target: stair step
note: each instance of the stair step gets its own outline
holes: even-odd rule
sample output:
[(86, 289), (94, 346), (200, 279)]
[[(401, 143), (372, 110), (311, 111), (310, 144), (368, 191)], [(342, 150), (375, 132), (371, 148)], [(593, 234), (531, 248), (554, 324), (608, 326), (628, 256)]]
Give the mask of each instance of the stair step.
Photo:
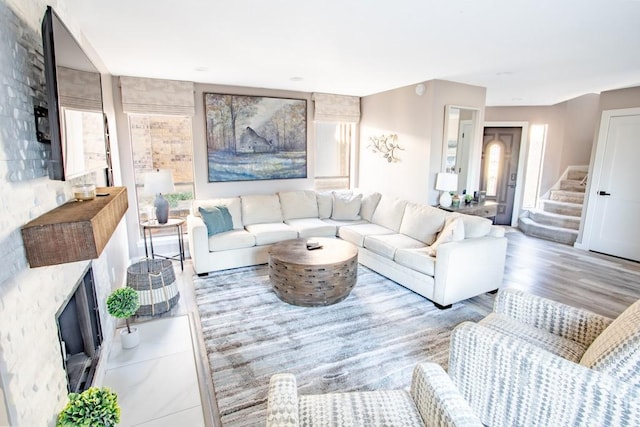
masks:
[(583, 185), (581, 180), (562, 180), (560, 184), (560, 190), (585, 193), (586, 185)]
[(529, 211), (529, 217), (537, 223), (547, 225), (570, 229), (578, 230), (580, 225), (581, 219), (579, 216), (572, 216), (542, 211), (535, 209)]
[(581, 204), (549, 200), (542, 200), (543, 206), (545, 212), (555, 213), (563, 215), (579, 217), (582, 215), (582, 211), (583, 205)]
[(559, 201), (580, 204), (582, 204), (584, 200), (584, 192), (580, 193), (580, 192), (560, 190), (550, 190), (550, 199), (555, 201)]
[(584, 166), (583, 168), (569, 169), (567, 178), (571, 180), (577, 180), (579, 181), (583, 179), (588, 173), (588, 166)]
[(519, 218), (519, 229), (523, 231), (527, 235), (536, 237), (564, 244), (573, 245), (578, 237), (578, 230), (569, 229), (536, 223), (532, 218)]

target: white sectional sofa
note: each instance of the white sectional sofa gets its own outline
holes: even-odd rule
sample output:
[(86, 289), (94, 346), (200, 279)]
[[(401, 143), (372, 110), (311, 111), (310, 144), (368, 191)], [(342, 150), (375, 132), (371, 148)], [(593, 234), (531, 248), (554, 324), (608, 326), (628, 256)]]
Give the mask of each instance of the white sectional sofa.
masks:
[[(200, 275), (219, 270), (268, 263), (268, 248), (275, 242), (297, 238), (336, 237), (351, 242), (359, 248), (358, 261), (362, 264), (434, 302), (440, 308), (445, 308), (456, 302), (499, 288), (502, 284), (507, 242), (502, 227), (492, 225), (490, 219), (446, 212), (437, 208), (381, 195), (377, 193), (363, 194), (356, 191), (316, 192), (307, 190), (282, 192), (268, 195), (253, 195), (205, 200), (195, 200), (188, 218), (189, 247), (195, 272)], [(233, 229), (210, 236), (199, 210), (222, 205), (227, 208), (232, 218)]]

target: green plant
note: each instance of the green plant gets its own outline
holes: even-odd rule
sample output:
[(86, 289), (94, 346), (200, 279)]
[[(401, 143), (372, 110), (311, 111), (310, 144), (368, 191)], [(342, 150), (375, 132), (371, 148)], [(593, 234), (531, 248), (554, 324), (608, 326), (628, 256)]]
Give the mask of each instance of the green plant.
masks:
[(117, 401), (117, 394), (106, 387), (92, 387), (80, 393), (69, 393), (69, 401), (65, 407), (60, 413), (57, 420), (56, 427), (111, 427), (117, 425), (120, 421), (120, 408)]
[(164, 194), (163, 193), (164, 198), (169, 201), (170, 207), (174, 208), (178, 206), (178, 201), (191, 200), (193, 200), (193, 193), (191, 192), (178, 192), (180, 193)]
[(137, 311), (140, 306), (138, 293), (133, 288), (127, 287), (116, 289), (106, 300), (107, 310), (113, 317), (125, 319), (128, 333), (131, 333), (129, 318)]
[(471, 194), (467, 194), (466, 196), (465, 194), (465, 201), (467, 202), (471, 202), (473, 200), (473, 196)]

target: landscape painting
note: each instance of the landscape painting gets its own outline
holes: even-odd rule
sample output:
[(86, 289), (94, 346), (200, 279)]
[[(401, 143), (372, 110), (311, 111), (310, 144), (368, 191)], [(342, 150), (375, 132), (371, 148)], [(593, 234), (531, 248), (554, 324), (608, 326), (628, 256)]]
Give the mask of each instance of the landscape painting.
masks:
[(208, 182), (215, 182), (307, 178), (307, 109), (306, 100), (251, 96), (204, 93), (208, 163)]

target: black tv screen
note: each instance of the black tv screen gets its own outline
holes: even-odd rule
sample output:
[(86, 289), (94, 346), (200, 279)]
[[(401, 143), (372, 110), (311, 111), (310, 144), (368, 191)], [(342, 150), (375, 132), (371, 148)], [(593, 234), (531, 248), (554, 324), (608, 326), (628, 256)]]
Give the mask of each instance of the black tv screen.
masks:
[(49, 5), (42, 22), (43, 49), (48, 101), (48, 113), (51, 148), (51, 156), (48, 169), (50, 179), (66, 180), (95, 171), (103, 177), (108, 164), (105, 134), (105, 117), (103, 111), (101, 76), (99, 71), (87, 56), (71, 33)]

